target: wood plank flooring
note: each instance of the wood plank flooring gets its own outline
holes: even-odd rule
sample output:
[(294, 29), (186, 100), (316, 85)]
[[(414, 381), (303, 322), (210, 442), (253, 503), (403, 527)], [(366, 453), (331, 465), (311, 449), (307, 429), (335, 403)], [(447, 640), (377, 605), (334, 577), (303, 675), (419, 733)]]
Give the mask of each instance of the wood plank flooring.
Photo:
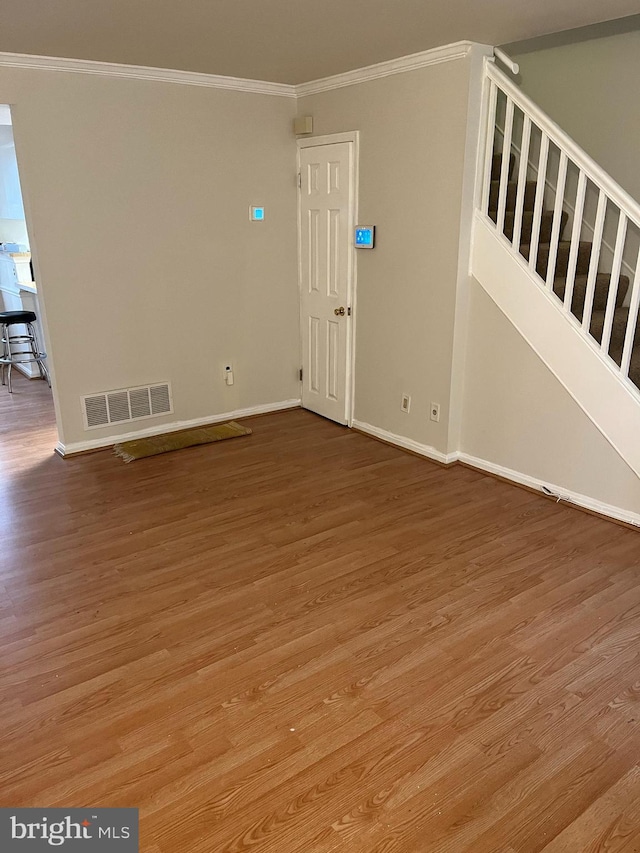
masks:
[(63, 461), (52, 453), (56, 435), (46, 386), (18, 378), (13, 399), (0, 387), (0, 721), (0, 804), (7, 806), (136, 806), (141, 815), (141, 850), (147, 853), (326, 853), (337, 850), (358, 853), (564, 853), (568, 851), (640, 851), (640, 535), (462, 467), (447, 470), (299, 410), (252, 419), (253, 436), (124, 464), (109, 452)]

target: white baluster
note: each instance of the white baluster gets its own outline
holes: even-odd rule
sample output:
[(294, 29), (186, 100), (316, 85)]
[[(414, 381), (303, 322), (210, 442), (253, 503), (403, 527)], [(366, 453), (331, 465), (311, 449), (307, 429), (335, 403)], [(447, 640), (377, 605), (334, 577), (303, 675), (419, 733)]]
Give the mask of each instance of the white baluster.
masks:
[(582, 327), (585, 333), (589, 333), (592, 314), (596, 280), (601, 251), (603, 233), (607, 202), (607, 197), (603, 190), (599, 190), (598, 200), (592, 247), (590, 260), (582, 322)]
[(531, 135), (531, 120), (526, 113), (524, 117), (518, 177), (518, 182), (514, 214), (513, 248), (519, 252), (526, 186)]
[(544, 198), (546, 179), (549, 144), (549, 138), (544, 132), (542, 134), (538, 170), (538, 174), (530, 244), (529, 261), (529, 266), (532, 271), (536, 271), (540, 232), (540, 228)]
[(488, 214), (491, 183), (491, 179), (493, 160), (493, 152), (496, 124), (497, 98), (497, 85), (491, 80), (488, 103), (487, 122), (487, 133), (486, 137), (484, 169), (485, 169), (482, 198), (482, 205), (481, 209), (483, 213)]
[(550, 291), (553, 287), (561, 225), (568, 163), (567, 155), (561, 150), (558, 171), (552, 230), (550, 242), (550, 247), (546, 280), (546, 286)]
[(511, 99), (507, 98), (505, 118), (505, 126), (504, 130), (499, 192), (498, 201), (496, 226), (499, 233), (503, 233), (504, 229), (506, 202), (509, 178), (511, 151), (511, 145), (513, 126), (514, 105)]
[(585, 173), (579, 169), (579, 174), (577, 188), (570, 248), (565, 286), (564, 305), (564, 309), (567, 313), (571, 313), (572, 300), (574, 288), (578, 254), (583, 221), (583, 217), (587, 183), (587, 178)]
[(619, 287), (619, 282), (624, 248), (627, 230), (627, 216), (620, 210), (611, 274), (611, 278), (607, 300), (601, 344), (602, 351), (607, 355), (609, 350), (617, 296)]
[(631, 297), (621, 364), (621, 371), (624, 377), (628, 377), (631, 357), (634, 344), (637, 323), (640, 306), (640, 251), (639, 253), (636, 265)]
[[(481, 205), (480, 209), (488, 219), (494, 147), (499, 129), (497, 122), (502, 113), (502, 96), (506, 99), (502, 157), (496, 201), (496, 230), (504, 231), (509, 195), (509, 162), (517, 118), (522, 113), (521, 147), (514, 206), (513, 249), (519, 253), (521, 245), (527, 182), (534, 130), (541, 133), (528, 263), (531, 272), (537, 272), (550, 145), (559, 148), (559, 160), (547, 267), (543, 275), (547, 290), (553, 292), (555, 275), (561, 248), (561, 228), (569, 171), (577, 170), (577, 186), (567, 265), (563, 309), (576, 328), (593, 343), (590, 333), (608, 203), (615, 205), (619, 213), (611, 273), (600, 345), (601, 354), (613, 366), (609, 356), (620, 286), (620, 277), (628, 242), (629, 223), (640, 228), (640, 205), (548, 117), (490, 62), (485, 64), (486, 79), (483, 97), (487, 131), (480, 142), (478, 159), (484, 157), (477, 170), (476, 199)], [(598, 189), (597, 207), (581, 323), (572, 311), (589, 181)], [(629, 383), (629, 370), (636, 346), (640, 347), (640, 332), (636, 335), (640, 314), (640, 251), (631, 288), (629, 314), (625, 332), (620, 371)]]

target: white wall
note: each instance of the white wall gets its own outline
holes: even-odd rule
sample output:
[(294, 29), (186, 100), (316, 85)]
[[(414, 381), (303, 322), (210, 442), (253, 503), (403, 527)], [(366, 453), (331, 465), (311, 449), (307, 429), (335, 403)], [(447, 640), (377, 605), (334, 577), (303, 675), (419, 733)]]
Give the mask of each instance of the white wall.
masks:
[[(461, 59), (299, 98), (298, 114), (314, 116), (314, 135), (360, 130), (360, 162), (359, 221), (377, 226), (375, 250), (357, 253), (357, 290), (355, 390), (355, 419), (446, 453), (447, 447), (460, 220), (466, 134), (470, 59)], [(441, 403), (441, 418), (438, 424), (429, 419), (429, 401)], [(403, 392), (413, 397), (410, 414), (402, 413), (400, 405)]]
[[(175, 414), (152, 423), (202, 418), (241, 408), (299, 397), (297, 373), (299, 362), (296, 240), (295, 139), (291, 131), (296, 102), (286, 98), (182, 85), (69, 73), (4, 68), (0, 72), (0, 102), (12, 103), (15, 139), (39, 287), (49, 331), (49, 351), (53, 357), (62, 441), (67, 445), (131, 430), (131, 424), (84, 432), (79, 395), (169, 379), (173, 386)], [(266, 205), (266, 223), (255, 225), (247, 220), (250, 203)], [(222, 364), (233, 361), (236, 383), (231, 389), (223, 383)]]
[(636, 199), (640, 199), (640, 171), (637, 164), (637, 140), (640, 133), (640, 103), (638, 99), (638, 87), (640, 83), (640, 30), (520, 53), (515, 45), (511, 47), (513, 57), (520, 65), (520, 84), (523, 90)]
[(24, 220), (24, 214), (16, 156), (15, 147), (11, 125), (0, 125), (0, 219), (9, 220)]
[(470, 296), (470, 314), (464, 411), (461, 450), (469, 455), (527, 476), (543, 484), (554, 484), (600, 503), (616, 507), (631, 513), (640, 514), (640, 480), (620, 457), (477, 282), (473, 281)]
[(13, 242), (29, 246), (29, 239), (27, 231), (26, 223), (24, 219), (10, 219), (0, 218), (0, 242)]
[[(290, 129), (296, 106), (292, 99), (170, 84), (51, 72), (2, 69), (0, 73), (0, 102), (11, 102), (20, 169), (55, 366), (62, 440), (71, 445), (119, 431), (83, 431), (79, 397), (83, 394), (165, 380), (173, 384), (175, 414), (154, 424), (214, 416), (225, 411), (298, 398), (299, 336), (296, 240), (295, 140)], [(470, 60), (456, 60), (299, 99), (298, 113), (313, 115), (316, 134), (360, 130), (360, 221), (377, 224), (377, 248), (358, 255), (356, 419), (419, 443), (450, 453), (449, 417), (470, 69)], [(478, 286), (472, 286), (461, 449), (471, 455), (635, 512), (640, 512), (639, 482)], [(257, 226), (247, 220), (250, 203), (266, 205), (267, 221)], [(229, 359), (234, 363), (236, 385), (224, 385), (221, 367)], [(441, 403), (441, 423), (429, 421), (429, 401)], [(401, 393), (412, 394), (411, 414), (400, 412)]]

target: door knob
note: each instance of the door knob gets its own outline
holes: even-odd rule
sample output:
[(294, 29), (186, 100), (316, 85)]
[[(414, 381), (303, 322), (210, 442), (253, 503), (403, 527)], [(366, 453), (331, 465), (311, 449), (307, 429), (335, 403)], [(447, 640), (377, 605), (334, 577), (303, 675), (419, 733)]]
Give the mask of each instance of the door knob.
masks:
[(341, 308), (335, 308), (333, 313), (337, 316), (344, 316), (346, 312), (344, 307), (339, 307)]

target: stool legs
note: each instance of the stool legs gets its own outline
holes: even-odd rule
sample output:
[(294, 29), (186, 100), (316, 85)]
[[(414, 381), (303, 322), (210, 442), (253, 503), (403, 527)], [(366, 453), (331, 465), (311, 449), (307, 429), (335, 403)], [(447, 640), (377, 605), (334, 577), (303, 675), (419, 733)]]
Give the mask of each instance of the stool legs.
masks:
[(0, 364), (0, 368), (2, 385), (8, 384), (8, 389), (9, 393), (12, 393), (11, 377), (11, 366), (12, 368), (9, 335), (9, 326), (3, 323), (1, 327), (2, 351), (2, 361)]
[(32, 355), (35, 361), (38, 365), (39, 371), (42, 379), (46, 381), (49, 387), (51, 387), (49, 372), (44, 362), (44, 359), (47, 355), (40, 351), (40, 347), (35, 326), (31, 323), (27, 323), (27, 332), (30, 339), (30, 343)]
[[(2, 356), (0, 360), (0, 376), (2, 385), (8, 385), (8, 392), (12, 394), (12, 386), (11, 375), (13, 365), (23, 363), (37, 363), (41, 378), (51, 387), (49, 372), (44, 362), (46, 354), (40, 351), (36, 330), (33, 322), (25, 322), (26, 334), (22, 335), (11, 335), (11, 324), (5, 322), (0, 326), (2, 343)], [(28, 345), (30, 352), (12, 352), (11, 345), (17, 345), (21, 344)]]

